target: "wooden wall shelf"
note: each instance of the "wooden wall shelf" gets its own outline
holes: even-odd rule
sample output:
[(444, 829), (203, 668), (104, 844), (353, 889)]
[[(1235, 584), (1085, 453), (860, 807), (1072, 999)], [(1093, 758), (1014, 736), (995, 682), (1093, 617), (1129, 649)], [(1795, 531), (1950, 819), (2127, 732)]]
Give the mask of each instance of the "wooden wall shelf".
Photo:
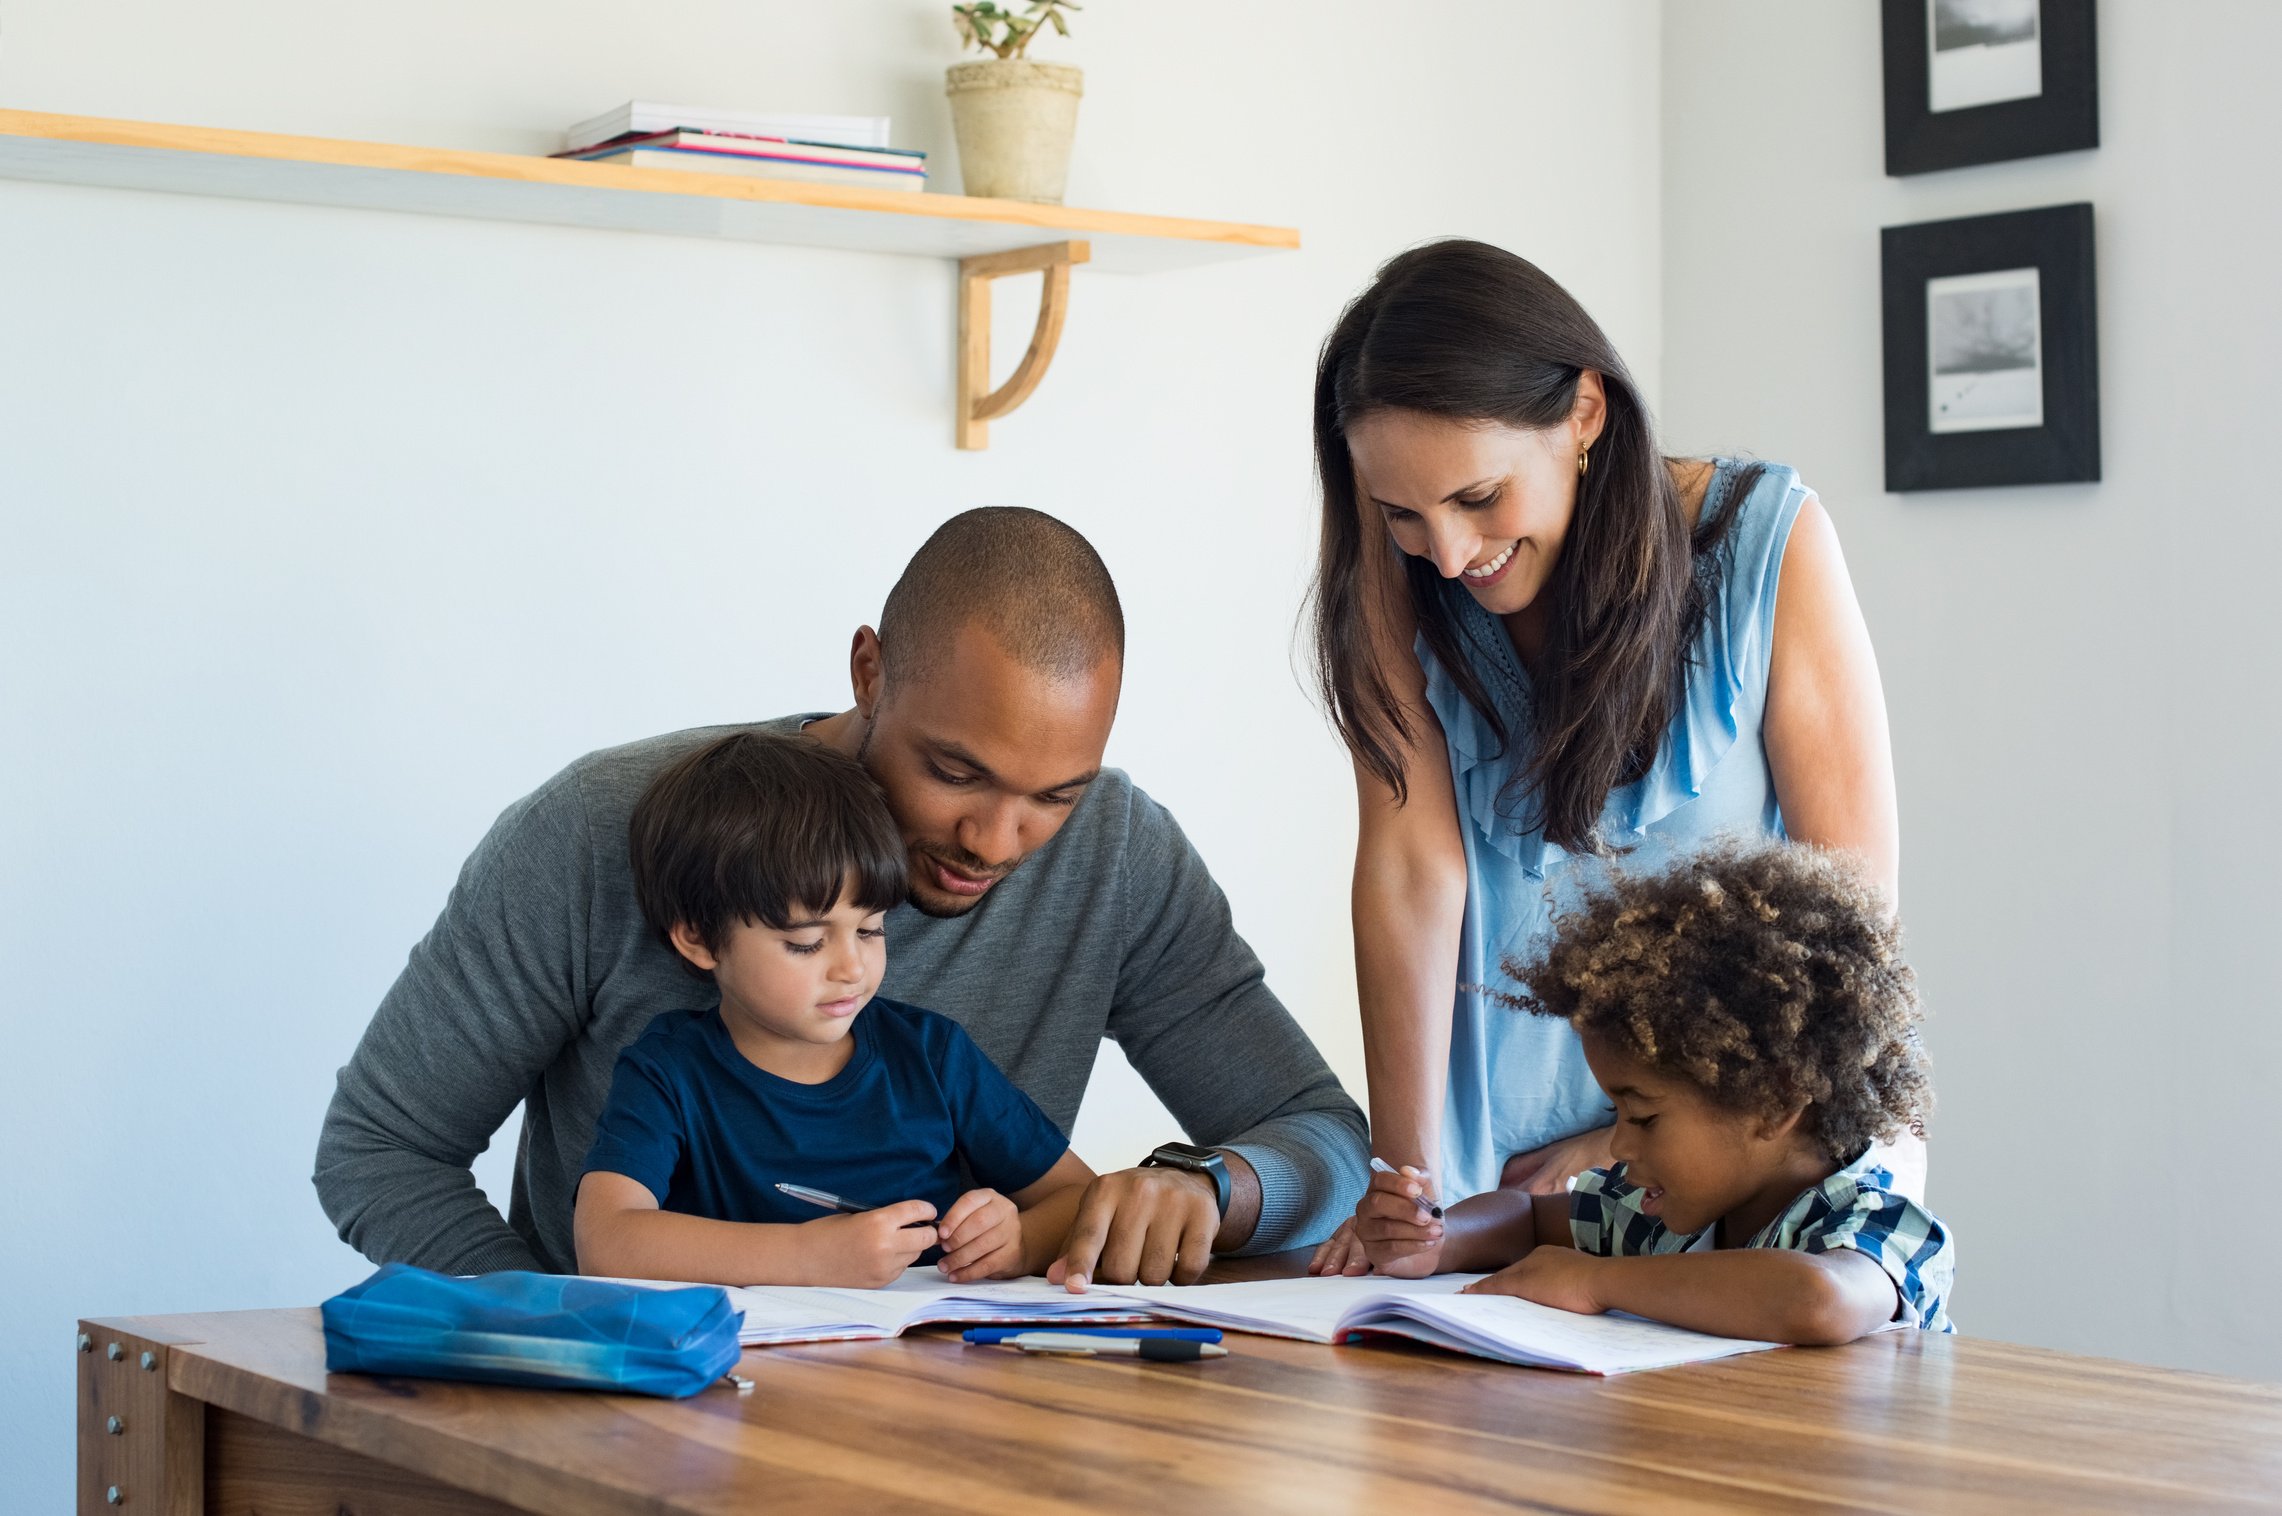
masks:
[[(1042, 254), (1050, 285), (1075, 262), (1114, 272), (1148, 273), (1297, 248), (1300, 235), (1293, 229), (1040, 205), (1011, 201), (625, 167), (507, 154), (424, 148), (0, 109), (0, 178), (684, 235), (962, 260), (1034, 249), (1075, 246), (1085, 250), (1057, 260)], [(1013, 381), (988, 396), (1000, 417), (1026, 397), (1044, 371), (1041, 359), (1009, 401)], [(958, 372), (962, 385), (975, 386), (972, 341), (988, 341), (987, 326), (963, 336)], [(1041, 309), (1040, 338), (1031, 349), (1050, 358), (1049, 319), (1058, 335), (1061, 306)], [(983, 419), (961, 410), (961, 446), (979, 446)]]

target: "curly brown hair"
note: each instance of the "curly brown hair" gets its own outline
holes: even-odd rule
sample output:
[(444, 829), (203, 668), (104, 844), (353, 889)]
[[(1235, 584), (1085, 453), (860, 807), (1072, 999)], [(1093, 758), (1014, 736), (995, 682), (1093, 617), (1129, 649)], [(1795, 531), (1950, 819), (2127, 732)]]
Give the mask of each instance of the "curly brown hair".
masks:
[(1658, 1070), (1689, 1080), (1724, 1109), (1774, 1118), (1805, 1107), (1804, 1127), (1835, 1161), (1850, 1161), (1873, 1139), (1891, 1139), (1905, 1128), (1921, 1136), (1932, 1099), (1929, 1063), (1918, 1038), (1920, 1013), (1914, 975), (1901, 954), (1901, 935), (1883, 896), (1841, 855), (1802, 844), (1722, 843), (1657, 873), (1617, 874), (1556, 920), (1552, 941), (1534, 962), (1504, 964), (1523, 991), (1496, 997), (1515, 1009), (1559, 1018)]

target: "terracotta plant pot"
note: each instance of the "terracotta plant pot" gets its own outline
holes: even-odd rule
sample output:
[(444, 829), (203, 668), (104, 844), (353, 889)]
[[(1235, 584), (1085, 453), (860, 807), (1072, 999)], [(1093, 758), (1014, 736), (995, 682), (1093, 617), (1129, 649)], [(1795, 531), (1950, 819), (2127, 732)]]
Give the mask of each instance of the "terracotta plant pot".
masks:
[(1072, 65), (995, 58), (952, 65), (947, 72), (947, 93), (952, 111), (964, 194), (1055, 204), (1062, 202), (1082, 85), (1082, 70)]

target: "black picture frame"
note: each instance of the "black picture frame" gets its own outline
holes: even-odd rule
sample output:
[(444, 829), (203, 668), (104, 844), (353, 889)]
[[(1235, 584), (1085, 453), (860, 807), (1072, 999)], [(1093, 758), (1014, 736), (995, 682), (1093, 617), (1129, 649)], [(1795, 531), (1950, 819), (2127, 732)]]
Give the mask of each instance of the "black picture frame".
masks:
[[(2093, 205), (2076, 203), (1999, 214), (1882, 228), (1885, 488), (1893, 492), (2089, 481), (2101, 478), (2098, 391)], [(1974, 285), (2026, 286), (2017, 276), (2034, 269), (2034, 372), (2001, 357), (1980, 363), (1955, 335), (1956, 321), (1989, 308), (1986, 302), (2012, 300), (2011, 312), (2025, 321), (2015, 293), (1976, 291)], [(1945, 358), (1937, 398), (1933, 308), (1939, 302), (1949, 351), (1967, 355)], [(1962, 390), (1956, 412), (1936, 431), (1934, 412)], [(2037, 425), (2014, 425), (2005, 418), (2034, 407)]]
[(2030, 97), (1937, 112), (1931, 108), (1932, 0), (1883, 0), (1883, 46), (1886, 174), (1900, 176), (2093, 148), (2099, 145), (2094, 0), (2039, 0), (2040, 93)]

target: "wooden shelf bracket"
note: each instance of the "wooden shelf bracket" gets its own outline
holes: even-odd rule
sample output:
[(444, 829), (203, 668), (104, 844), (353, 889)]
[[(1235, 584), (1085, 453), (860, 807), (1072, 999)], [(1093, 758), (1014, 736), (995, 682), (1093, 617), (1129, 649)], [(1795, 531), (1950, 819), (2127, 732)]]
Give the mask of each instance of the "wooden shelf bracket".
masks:
[[(1067, 312), (1070, 268), (1090, 261), (1091, 247), (1087, 241), (1069, 241), (964, 258), (959, 265), (956, 446), (963, 450), (982, 450), (988, 447), (988, 423), (1015, 410), (1031, 395), (1042, 379), (1056, 351)], [(1024, 357), (1003, 385), (989, 391), (991, 332), (991, 282), (1001, 277), (1040, 271), (1044, 277), (1037, 323)]]

